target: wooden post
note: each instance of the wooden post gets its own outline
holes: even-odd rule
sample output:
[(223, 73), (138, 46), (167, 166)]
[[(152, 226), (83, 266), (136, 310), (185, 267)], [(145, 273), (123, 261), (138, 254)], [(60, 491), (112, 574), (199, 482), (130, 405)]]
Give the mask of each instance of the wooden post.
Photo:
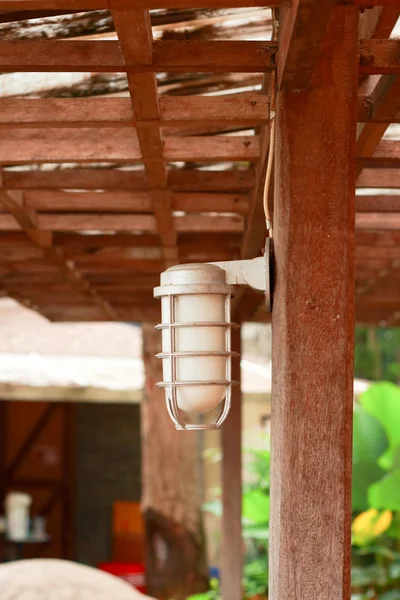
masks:
[(146, 573), (149, 593), (161, 600), (185, 600), (188, 596), (205, 591), (208, 587), (208, 577), (205, 552), (205, 544), (202, 525), (198, 476), (196, 435), (192, 432), (177, 431), (168, 414), (165, 402), (164, 391), (156, 386), (157, 382), (162, 380), (162, 365), (160, 360), (155, 358), (155, 354), (161, 351), (161, 332), (154, 330), (154, 324), (144, 323), (143, 328), (143, 350), (146, 384), (146, 395), (141, 407), (142, 441), (142, 507), (146, 531)]
[[(221, 582), (222, 600), (242, 600), (242, 559), (243, 555), (241, 523), (242, 485), (241, 444), (242, 424), (241, 385), (232, 387), (232, 403), (230, 412), (222, 428), (222, 437), (221, 435), (223, 457), (222, 468), (222, 494), (223, 508), (222, 531)], [(241, 344), (240, 328), (232, 329), (232, 350), (240, 354)], [(232, 366), (232, 379), (240, 382), (240, 359), (233, 359)]]
[(350, 598), (350, 550), (353, 374), (354, 286), (354, 224), (356, 102), (358, 47), (358, 12), (352, 8), (338, 7), (333, 10), (309, 88), (303, 91), (288, 89), (278, 92), (274, 222), (276, 281), (273, 316), (273, 379), (270, 556), (269, 600), (341, 600)]

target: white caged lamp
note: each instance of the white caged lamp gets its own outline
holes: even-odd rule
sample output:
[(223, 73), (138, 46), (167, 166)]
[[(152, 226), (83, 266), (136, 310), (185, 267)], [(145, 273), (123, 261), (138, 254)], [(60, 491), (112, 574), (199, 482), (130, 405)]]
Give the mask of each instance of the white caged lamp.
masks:
[[(161, 274), (159, 287), (154, 289), (154, 296), (161, 299), (162, 323), (155, 327), (162, 332), (162, 352), (156, 356), (163, 360), (163, 381), (157, 384), (165, 388), (167, 408), (177, 430), (215, 429), (220, 427), (229, 412), (232, 386), (238, 383), (231, 378), (231, 361), (239, 355), (231, 351), (231, 328), (238, 326), (231, 322), (231, 298), (237, 285), (247, 285), (261, 292), (265, 292), (267, 307), (271, 309), (272, 256), (272, 241), (268, 237), (264, 256), (250, 260), (188, 264), (171, 267)], [(220, 407), (212, 423), (194, 423), (187, 420), (185, 413), (207, 413)]]

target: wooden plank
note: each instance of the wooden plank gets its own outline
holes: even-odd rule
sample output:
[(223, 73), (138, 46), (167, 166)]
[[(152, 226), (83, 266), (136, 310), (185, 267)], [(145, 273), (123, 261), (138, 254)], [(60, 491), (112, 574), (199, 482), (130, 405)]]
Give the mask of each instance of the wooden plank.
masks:
[(136, 162), (140, 160), (141, 156), (136, 133), (133, 129), (110, 129), (106, 128), (90, 129), (25, 129), (11, 130), (3, 128), (0, 132), (0, 164), (22, 164), (32, 162), (36, 163), (63, 162), (94, 162), (109, 161)]
[(357, 188), (385, 188), (400, 189), (400, 171), (392, 169), (370, 169), (368, 168), (363, 170), (357, 179)]
[(181, 125), (187, 127), (210, 126), (223, 126), (228, 123), (235, 126), (252, 127), (266, 122), (268, 113), (268, 101), (266, 97), (255, 95), (210, 97), (204, 96), (167, 96), (160, 98), (159, 104), (160, 114), (159, 122), (152, 120), (145, 122), (134, 118), (130, 98), (43, 98), (39, 99), (15, 98), (0, 98), (0, 127), (8, 127), (23, 128), (28, 127), (125, 127), (140, 126), (148, 128), (161, 127), (174, 127)]
[[(190, 8), (194, 9), (198, 9), (198, 0), (91, 0), (0, 0), (0, 10), (9, 11), (58, 10), (74, 11), (109, 9), (150, 9), (161, 8), (165, 9), (169, 8), (174, 9)], [(265, 6), (264, 0), (202, 0), (202, 6), (205, 8), (233, 8)], [(279, 6), (281, 2), (280, 0), (268, 0), (268, 6)], [(394, 2), (394, 0), (379, 0), (381, 2)], [(368, 0), (372, 5), (377, 0)]]
[(242, 217), (238, 216), (218, 216), (196, 215), (184, 215), (186, 216), (175, 217), (174, 219), (175, 227), (178, 232), (183, 232), (187, 231), (194, 232), (200, 232), (204, 231), (211, 232), (244, 232), (244, 221)]
[[(63, 247), (69, 255), (87, 249), (94, 249), (112, 247), (148, 247), (160, 245), (159, 235), (149, 233), (138, 235), (131, 235), (126, 233), (112, 234), (96, 234), (84, 235), (76, 233), (54, 233), (54, 241), (55, 245)], [(1, 240), (2, 236), (0, 236), (0, 248), (2, 245)]]
[(159, 99), (160, 118), (162, 125), (183, 123), (187, 124), (205, 121), (211, 124), (222, 124), (228, 121), (254, 125), (266, 123), (268, 116), (268, 98), (260, 94), (242, 95), (236, 94), (225, 96), (164, 96)]
[[(164, 153), (165, 149), (160, 127), (160, 112), (158, 98), (158, 85), (154, 73), (146, 74), (128, 73), (128, 82), (132, 105), (136, 119), (142, 123), (155, 123), (159, 126), (150, 132), (143, 129), (138, 130), (139, 143), (143, 157), (143, 162), (149, 185), (157, 228), (162, 242), (166, 268), (176, 263), (178, 258), (177, 238), (172, 217), (171, 204), (171, 194), (168, 189), (167, 172)], [(153, 41), (150, 14), (148, 10), (117, 10), (112, 13), (114, 22), (126, 64), (130, 62), (147, 65), (153, 63)], [(133, 37), (131, 31), (136, 32)]]
[[(135, 129), (110, 129), (106, 128), (88, 129), (19, 129), (13, 130), (0, 128), (0, 164), (13, 164), (61, 162), (118, 162), (129, 163), (142, 161), (142, 153)], [(258, 137), (248, 136), (189, 136), (177, 138), (169, 137), (164, 140), (164, 158), (168, 161), (193, 161), (210, 162), (231, 160), (236, 161), (257, 160), (259, 151)], [(157, 161), (157, 156), (147, 156), (145, 161), (152, 162)], [(151, 136), (147, 132), (147, 140)], [(57, 144), (53, 143), (56, 138)]]
[(249, 200), (248, 196), (241, 194), (237, 194), (193, 193), (174, 193), (172, 196), (172, 208), (175, 210), (181, 210), (187, 212), (219, 212), (247, 214), (249, 206)]
[[(139, 191), (148, 189), (148, 183), (143, 170), (126, 170), (106, 168), (88, 169), (75, 168), (46, 171), (27, 171), (3, 170), (3, 188), (8, 189), (54, 189), (121, 190)], [(190, 169), (178, 169), (168, 171), (168, 185), (173, 191), (186, 192), (238, 192), (251, 190), (254, 185), (254, 172), (247, 170), (221, 170), (213, 171)]]
[(363, 212), (379, 212), (384, 213), (391, 212), (393, 213), (400, 212), (400, 195), (360, 195), (356, 197), (356, 210), (358, 213)]
[(154, 216), (150, 215), (120, 214), (112, 214), (92, 213), (86, 214), (82, 213), (78, 214), (71, 213), (67, 214), (48, 214), (42, 213), (37, 215), (37, 220), (39, 228), (45, 231), (132, 231), (155, 232), (156, 228)]
[(400, 165), (400, 141), (386, 140), (382, 140), (376, 147), (371, 156), (364, 156), (358, 157), (357, 163), (358, 165), (358, 170), (364, 167), (371, 168), (392, 168), (397, 169)]
[(400, 246), (358, 246), (356, 249), (356, 257), (361, 259), (362, 258), (367, 260), (372, 259), (377, 259), (381, 258), (391, 260), (396, 259), (400, 259)]
[(375, 38), (384, 39), (389, 38), (392, 31), (398, 19), (399, 14), (398, 10), (398, 6), (393, 5), (393, 7), (387, 6), (376, 6), (375, 8), (363, 11), (360, 15), (359, 28), (359, 35), (360, 39), (371, 38)]
[(235, 192), (252, 190), (254, 183), (254, 172), (247, 170), (236, 170), (214, 171), (183, 169), (178, 170), (170, 170), (168, 174), (168, 186), (174, 191), (179, 191), (212, 192), (216, 191)]
[(75, 211), (80, 212), (97, 212), (101, 211), (108, 212), (123, 212), (127, 213), (142, 212), (150, 212), (152, 207), (149, 192), (127, 192), (123, 191), (103, 192), (69, 192), (44, 190), (40, 191), (35, 190), (23, 192), (23, 202), (26, 207), (45, 212), (71, 212)]
[[(116, 214), (111, 214), (83, 213), (77, 214), (39, 213), (37, 217), (37, 222), (40, 229), (44, 231), (123, 231), (157, 232), (154, 215)], [(244, 225), (243, 218), (238, 216), (185, 215), (174, 218), (174, 223), (177, 231), (182, 232), (188, 231), (193, 232), (213, 231), (224, 232), (242, 232)], [(0, 217), (0, 225), (4, 218)]]
[[(38, 247), (43, 250), (47, 259), (54, 264), (56, 270), (61, 271), (62, 277), (68, 280), (73, 288), (88, 297), (93, 304), (110, 320), (116, 320), (117, 318), (111, 306), (102, 298), (98, 294), (87, 281), (86, 282), (75, 269), (74, 264), (65, 260), (62, 250), (53, 247), (53, 241), (51, 233), (44, 231), (40, 231), (37, 222), (36, 215), (23, 208), (21, 198), (21, 193), (0, 191), (0, 202), (6, 207), (10, 214), (9, 216), (15, 223), (18, 227), (23, 229), (30, 240)], [(2, 225), (1, 222), (5, 217), (0, 217), (0, 229)]]
[[(123, 191), (103, 192), (66, 192), (57, 190), (25, 191), (22, 197), (24, 206), (34, 209), (39, 212), (97, 212), (102, 211), (110, 213), (120, 212), (131, 213), (137, 212), (141, 213), (152, 212), (152, 200), (149, 192), (127, 192)], [(220, 212), (246, 214), (248, 210), (249, 200), (245, 194), (201, 193), (176, 192), (172, 196), (172, 210), (181, 210), (185, 212)]]
[[(238, 381), (240, 385), (232, 386), (232, 400), (230, 412), (222, 428), (221, 436), (222, 452), (222, 504), (223, 508), (222, 525), (221, 575), (221, 592), (222, 600), (242, 600), (242, 574), (243, 552), (242, 527), (242, 454), (241, 448), (242, 442), (242, 404), (240, 362), (237, 358), (232, 365), (232, 379)], [(241, 355), (241, 328), (232, 329), (231, 350)]]
[(376, 212), (374, 213), (356, 213), (356, 228), (359, 230), (371, 229), (372, 230), (400, 230), (400, 214), (397, 212), (380, 213)]
[[(399, 98), (400, 92), (400, 79), (393, 75), (381, 76), (369, 98), (370, 112), (372, 118), (385, 117), (386, 122), (381, 124), (373, 123), (369, 123), (358, 127), (356, 152), (358, 157), (368, 157), (373, 155), (391, 120), (398, 112), (400, 108), (400, 102)], [(357, 174), (361, 173), (362, 163), (358, 162)]]
[(315, 66), (320, 53), (323, 40), (330, 16), (335, 5), (335, 0), (325, 0), (321, 2), (317, 0), (293, 0), (290, 7), (282, 6), (280, 14), (279, 39), (279, 50), (277, 55), (278, 75), (278, 85), (283, 89), (308, 89)]
[(365, 245), (377, 247), (383, 246), (387, 246), (400, 245), (400, 232), (396, 231), (388, 232), (358, 231), (356, 234), (356, 245)]
[(276, 45), (270, 42), (248, 41), (199, 41), (185, 40), (157, 41), (153, 42), (153, 60), (151, 64), (124, 61), (118, 41), (109, 40), (83, 41), (79, 40), (39, 40), (0, 42), (0, 72), (28, 71), (39, 72), (161, 72), (169, 71), (178, 72), (211, 72), (215, 73), (238, 72), (262, 72), (274, 69), (274, 55), (276, 51)]
[(0, 126), (11, 126), (20, 128), (28, 126), (37, 127), (45, 126), (52, 127), (65, 127), (69, 126), (90, 127), (131, 127), (133, 119), (133, 112), (128, 98), (103, 98), (89, 97), (87, 98), (43, 98), (39, 99), (15, 98), (0, 98)]
[(362, 94), (358, 96), (358, 114), (357, 119), (359, 123), (386, 123), (387, 125), (391, 123), (400, 123), (400, 112), (396, 111), (391, 117), (389, 114), (377, 111), (374, 110), (372, 95)]
[(389, 39), (385, 40), (379, 39), (364, 39), (360, 41), (360, 57), (359, 70), (360, 74), (400, 74), (400, 64), (398, 58), (400, 50), (400, 40), (394, 39)]
[(272, 389), (273, 397), (271, 431), (271, 496), (269, 554), (269, 600), (328, 600), (349, 598), (351, 591), (350, 573), (351, 559), (351, 476), (352, 454), (354, 292), (354, 182), (358, 37), (358, 9), (337, 7), (329, 24), (309, 91), (283, 91), (278, 94), (274, 219), (274, 237), (276, 281), (272, 322), (274, 334), (272, 357)]
[(167, 137), (164, 141), (164, 156), (166, 160), (173, 161), (196, 161), (200, 162), (233, 161), (256, 161), (259, 157), (259, 140), (257, 136), (212, 136), (208, 137), (196, 136), (188, 136), (183, 138), (178, 138)]
[(85, 189), (89, 190), (108, 189), (116, 189), (142, 191), (148, 189), (148, 184), (143, 170), (124, 170), (107, 168), (87, 169), (81, 169), (73, 168), (47, 171), (42, 171), (34, 170), (30, 171), (22, 170), (21, 171), (3, 169), (3, 180), (2, 184), (5, 189), (55, 189), (59, 188), (66, 189)]

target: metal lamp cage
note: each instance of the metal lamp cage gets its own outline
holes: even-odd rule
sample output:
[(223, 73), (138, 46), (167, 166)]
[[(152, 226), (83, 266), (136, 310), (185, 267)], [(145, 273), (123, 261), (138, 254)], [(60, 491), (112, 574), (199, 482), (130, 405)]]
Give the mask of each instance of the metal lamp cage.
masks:
[[(156, 384), (160, 387), (165, 388), (167, 409), (172, 420), (178, 430), (197, 430), (218, 429), (227, 417), (231, 403), (232, 385), (237, 385), (238, 381), (232, 381), (232, 358), (237, 358), (239, 354), (231, 351), (231, 329), (239, 326), (231, 321), (231, 286), (224, 284), (189, 284), (160, 286), (154, 290), (154, 296), (167, 299), (166, 303), (162, 302), (162, 323), (156, 326), (156, 330), (169, 330), (169, 352), (162, 352), (156, 355), (160, 359), (169, 359), (169, 381), (163, 381)], [(177, 398), (177, 389), (181, 387), (196, 387), (198, 386), (224, 386), (226, 390), (226, 395), (220, 406), (219, 413), (211, 423), (191, 423), (186, 421), (184, 417), (185, 411), (179, 408)], [(224, 305), (225, 320), (221, 322), (176, 322), (176, 298), (185, 294), (216, 294), (225, 296)], [(176, 329), (181, 328), (204, 328), (214, 327), (225, 328), (225, 351), (176, 351)], [(185, 357), (201, 357), (225, 357), (225, 380), (209, 380), (177, 381), (177, 359)]]

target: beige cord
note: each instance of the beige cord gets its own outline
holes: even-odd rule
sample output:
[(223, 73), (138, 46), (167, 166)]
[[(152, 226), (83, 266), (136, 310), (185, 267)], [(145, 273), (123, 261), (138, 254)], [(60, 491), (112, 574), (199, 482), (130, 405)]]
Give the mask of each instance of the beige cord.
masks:
[[(267, 165), (265, 182), (263, 194), (263, 204), (266, 221), (267, 234), (272, 238), (272, 222), (268, 204), (268, 197), (272, 173), (274, 159), (275, 139), (275, 128), (276, 106), (276, 70), (274, 70), (271, 75), (270, 95), (269, 118), (269, 151)], [(277, 24), (276, 11), (274, 8), (273, 13), (273, 34), (272, 38), (275, 42), (277, 39)]]

